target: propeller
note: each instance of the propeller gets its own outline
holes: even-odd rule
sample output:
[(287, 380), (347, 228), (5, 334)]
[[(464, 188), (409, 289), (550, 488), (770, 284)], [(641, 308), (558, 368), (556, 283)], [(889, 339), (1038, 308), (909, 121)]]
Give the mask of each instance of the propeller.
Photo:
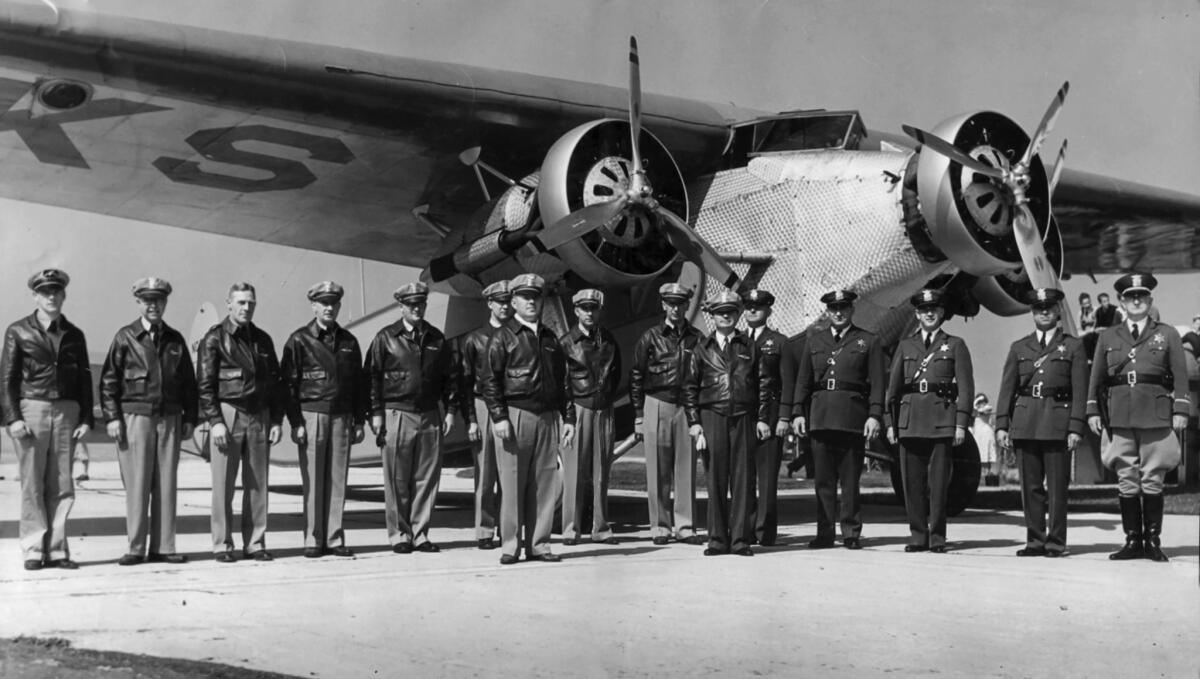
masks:
[(586, 206), (571, 213), (539, 233), (537, 240), (547, 250), (553, 249), (613, 223), (628, 211), (637, 210), (656, 215), (659, 227), (672, 245), (685, 259), (698, 265), (707, 274), (727, 287), (734, 287), (739, 277), (713, 248), (678, 216), (662, 205), (653, 196), (654, 191), (645, 174), (640, 151), (641, 122), (642, 114), (639, 58), (636, 38), (631, 35), (629, 57), (630, 74), (629, 101), (629, 119), (631, 139), (632, 172), (626, 190), (611, 200)]
[(1049, 182), (1049, 188), (1050, 194), (1052, 197), (1061, 177), (1062, 172), (1064, 168), (1066, 155), (1068, 144), (1067, 140), (1064, 140), (1054, 165)]
[[(973, 158), (947, 141), (932, 134), (910, 126), (902, 126), (903, 131), (924, 146), (976, 173), (987, 176), (989, 180), (1010, 191), (1015, 206), (1012, 229), (1024, 268), (1034, 288), (1058, 287), (1058, 277), (1047, 259), (1044, 245), (1025, 193), (1030, 181), (1029, 172), (1030, 164), (1053, 127), (1060, 113), (1069, 89), (1069, 83), (1064, 83), (1050, 104), (1019, 160), (1010, 167), (993, 167)], [(1051, 181), (1051, 191), (1058, 180), (1066, 150), (1065, 141), (1054, 169)]]

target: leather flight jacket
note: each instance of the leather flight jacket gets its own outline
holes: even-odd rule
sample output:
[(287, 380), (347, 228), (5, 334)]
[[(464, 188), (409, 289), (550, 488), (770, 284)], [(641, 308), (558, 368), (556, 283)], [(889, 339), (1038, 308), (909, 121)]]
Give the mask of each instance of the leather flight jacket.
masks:
[(685, 357), (703, 337), (690, 323), (683, 322), (679, 328), (672, 328), (663, 321), (644, 332), (635, 345), (629, 384), (630, 397), (637, 417), (643, 417), (645, 397), (652, 396), (667, 403), (682, 404), (682, 385), (684, 374)]
[(540, 414), (550, 411), (558, 411), (566, 424), (575, 424), (575, 415), (572, 396), (566, 386), (566, 370), (565, 357), (558, 340), (550, 329), (539, 323), (537, 333), (522, 323), (514, 322), (495, 333), (489, 342), (487, 354), (488, 370), (484, 375), (484, 398), (494, 422), (509, 420), (508, 407), (514, 407)]
[(721, 349), (715, 334), (700, 341), (687, 356), (686, 373), (682, 390), (685, 413), (689, 425), (700, 424), (700, 409), (709, 410), (728, 417), (750, 415), (762, 422), (768, 422), (777, 387), (771, 368), (761, 357), (759, 349), (742, 332), (735, 332), (729, 338), (725, 350)]
[(565, 356), (569, 387), (575, 404), (595, 410), (611, 407), (615, 398), (620, 378), (621, 364), (619, 348), (612, 333), (604, 328), (596, 327), (595, 332), (599, 337), (585, 335), (578, 324), (560, 340)]
[(200, 417), (212, 424), (225, 423), (220, 404), (229, 404), (243, 411), (252, 412), (269, 409), (271, 424), (280, 424), (283, 418), (285, 397), (279, 379), (279, 366), (271, 337), (252, 323), (239, 327), (228, 317), (208, 331), (199, 344), (197, 369)]
[(477, 423), (475, 410), (470, 403), (471, 398), (483, 399), (483, 376), (487, 370), (487, 344), (498, 329), (489, 321), (481, 327), (458, 338), (458, 360), (460, 367), (460, 392), (463, 403), (463, 416), (468, 423)]
[(368, 382), (369, 406), (371, 415), (382, 416), (387, 408), (413, 413), (420, 413), (439, 410), (439, 403), (444, 404), (448, 412), (460, 408), (457, 370), (451, 345), (441, 331), (424, 321), (419, 322), (411, 335), (406, 333), (404, 321), (398, 321), (379, 330), (369, 347), (364, 368)]
[(102, 369), (99, 389), (102, 413), (106, 422), (120, 419), (125, 414), (180, 416), (184, 424), (196, 425), (198, 417), (198, 387), (190, 353), (182, 334), (164, 323), (160, 323), (160, 334), (157, 346), (140, 318), (118, 330), (114, 337)]
[(293, 332), (284, 345), (281, 362), (281, 377), (288, 396), (286, 410), (288, 420), (292, 427), (304, 426), (303, 411), (339, 415), (352, 415), (355, 425), (364, 424), (367, 407), (367, 384), (362, 367), (362, 355), (357, 339), (348, 331), (336, 324), (323, 331), (315, 320)]
[(36, 312), (11, 324), (6, 330), (0, 366), (0, 379), (4, 380), (0, 393), (0, 408), (5, 426), (22, 419), (20, 400), (25, 399), (48, 401), (73, 400), (79, 404), (79, 424), (94, 425), (92, 383), (89, 359), (84, 335), (80, 329), (61, 315), (57, 322), (62, 329), (62, 338), (56, 353), (51, 336), (38, 322)]

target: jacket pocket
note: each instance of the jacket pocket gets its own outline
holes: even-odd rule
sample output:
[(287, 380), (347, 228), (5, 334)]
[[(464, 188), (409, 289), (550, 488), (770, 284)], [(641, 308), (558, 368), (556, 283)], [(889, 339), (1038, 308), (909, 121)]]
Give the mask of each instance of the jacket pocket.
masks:
[(127, 399), (133, 397), (144, 397), (147, 393), (148, 375), (146, 371), (140, 370), (129, 370), (127, 369), (124, 374), (122, 387), (123, 391), (123, 397)]
[(897, 429), (902, 429), (907, 428), (910, 422), (911, 408), (909, 401), (903, 400), (900, 405), (898, 415)]
[(1172, 415), (1173, 398), (1169, 395), (1156, 395), (1154, 404), (1155, 412), (1155, 417), (1159, 420), (1170, 423)]
[(398, 370), (388, 370), (384, 371), (385, 382), (393, 383), (398, 383), (406, 381), (410, 371), (397, 369)]
[(311, 370), (303, 371), (301, 376), (304, 381), (317, 381), (326, 379), (328, 373), (324, 370), (318, 369), (316, 370)]
[(510, 378), (516, 379), (529, 377), (533, 372), (533, 367), (522, 367), (520, 368), (512, 368), (506, 369), (506, 375)]

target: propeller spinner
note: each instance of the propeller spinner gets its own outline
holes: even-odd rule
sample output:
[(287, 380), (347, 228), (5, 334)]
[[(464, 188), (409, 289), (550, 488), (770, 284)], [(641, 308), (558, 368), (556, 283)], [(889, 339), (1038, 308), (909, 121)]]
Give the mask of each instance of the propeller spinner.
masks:
[(704, 240), (679, 217), (654, 198), (654, 190), (645, 173), (640, 150), (641, 116), (640, 66), (636, 38), (631, 36), (629, 57), (630, 69), (629, 106), (629, 122), (631, 138), (632, 171), (624, 191), (617, 193), (611, 200), (586, 206), (569, 214), (542, 231), (537, 237), (543, 248), (553, 249), (582, 237), (619, 220), (640, 214), (654, 217), (653, 221), (677, 251), (687, 260), (696, 264), (725, 287), (732, 287), (738, 282), (738, 276), (709, 243)]

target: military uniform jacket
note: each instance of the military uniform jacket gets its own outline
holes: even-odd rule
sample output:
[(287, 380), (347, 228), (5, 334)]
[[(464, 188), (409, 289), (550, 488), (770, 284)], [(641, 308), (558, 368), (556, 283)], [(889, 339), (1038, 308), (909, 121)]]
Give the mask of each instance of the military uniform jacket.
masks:
[(120, 419), (126, 413), (145, 415), (180, 415), (184, 424), (196, 425), (198, 420), (198, 405), (197, 386), (193, 363), (183, 336), (165, 323), (161, 324), (161, 334), (157, 348), (140, 318), (116, 332), (102, 368), (99, 389), (101, 408), (106, 422)]
[(1012, 343), (1004, 365), (997, 402), (996, 431), (1007, 430), (1013, 439), (1065, 441), (1068, 433), (1083, 435), (1088, 367), (1082, 341), (1055, 329), (1046, 348), (1042, 347), (1035, 332)]
[(516, 320), (494, 332), (487, 346), (488, 369), (479, 377), (483, 380), (483, 397), (494, 422), (509, 421), (508, 407), (513, 407), (540, 414), (557, 410), (566, 424), (575, 424), (575, 411), (571, 391), (567, 387), (565, 356), (557, 338), (546, 325), (539, 323), (536, 330)]
[(781, 352), (780, 361), (780, 402), (778, 418), (789, 421), (795, 417), (806, 413), (793, 404), (794, 396), (800, 363), (806, 352), (806, 333), (802, 332), (786, 341)]
[(94, 426), (92, 382), (88, 352), (83, 332), (63, 316), (58, 319), (63, 334), (57, 352), (51, 337), (38, 321), (35, 313), (10, 324), (5, 333), (2, 357), (0, 361), (0, 406), (5, 427), (22, 419), (20, 404), (21, 399), (46, 400), (75, 400), (79, 405), (79, 423)]
[(900, 438), (948, 438), (954, 435), (955, 427), (967, 427), (971, 416), (974, 385), (971, 357), (964, 341), (960, 338), (949, 335), (939, 328), (934, 334), (930, 349), (925, 349), (921, 329), (901, 341), (893, 358), (886, 399), (885, 426), (896, 427)]
[(702, 338), (700, 332), (693, 326), (685, 321), (677, 328), (670, 327), (665, 321), (646, 330), (635, 344), (629, 383), (630, 397), (637, 417), (643, 417), (645, 397), (649, 395), (670, 404), (682, 404), (681, 388), (686, 354), (691, 351)]
[(852, 325), (845, 330), (840, 341), (835, 341), (832, 331), (828, 329), (811, 333), (800, 361), (793, 402), (799, 406), (798, 414), (808, 412), (807, 428), (811, 431), (831, 430), (861, 434), (867, 419), (872, 416), (882, 423), (885, 382), (885, 369), (882, 349), (876, 335)]
[(367, 409), (367, 383), (363, 370), (363, 360), (359, 343), (353, 334), (338, 325), (323, 330), (315, 320), (293, 332), (285, 343), (281, 361), (281, 374), (288, 398), (286, 409), (287, 417), (292, 427), (304, 426), (303, 411), (338, 415), (351, 414), (356, 425), (363, 425)]
[(620, 350), (612, 333), (605, 328), (597, 327), (594, 336), (585, 335), (580, 327), (576, 326), (560, 339), (565, 358), (567, 374), (567, 385), (576, 404), (592, 409), (603, 409), (612, 406), (620, 380), (621, 366)]
[(408, 332), (403, 320), (387, 325), (377, 333), (368, 350), (364, 363), (370, 412), (374, 416), (383, 416), (386, 409), (394, 409), (412, 413), (420, 413), (439, 410), (439, 404), (444, 405), (448, 413), (459, 408), (459, 379), (451, 345), (440, 330), (423, 320), (415, 324), (412, 333)]
[[(782, 356), (787, 340), (786, 336), (776, 330), (764, 326), (759, 332), (754, 341), (764, 368), (771, 378), (771, 384), (778, 388), (782, 381)], [(777, 393), (772, 399), (768, 409), (766, 422), (773, 426), (780, 415), (780, 399)]]
[(221, 403), (227, 403), (245, 411), (269, 409), (271, 424), (280, 424), (283, 419), (286, 396), (281, 386), (278, 362), (271, 337), (252, 323), (239, 327), (228, 317), (208, 330), (200, 344), (197, 362), (197, 379), (200, 417), (213, 425), (225, 422), (221, 409)]
[(699, 342), (686, 356), (682, 393), (686, 419), (689, 425), (700, 424), (700, 409), (709, 410), (728, 417), (750, 415), (762, 422), (766, 422), (777, 387), (765, 364), (761, 361), (757, 347), (745, 334), (735, 331), (728, 339), (725, 349), (721, 349), (715, 333)]
[[(1088, 392), (1087, 413), (1088, 417), (1100, 415), (1101, 398), (1106, 400), (1109, 428), (1155, 428), (1171, 426), (1172, 415), (1188, 416), (1190, 412), (1186, 366), (1181, 339), (1177, 331), (1171, 326), (1147, 318), (1145, 330), (1134, 340), (1126, 323), (1103, 330), (1099, 335), (1092, 366)], [(1168, 385), (1160, 384), (1169, 375), (1174, 382)], [(1108, 381), (1121, 381), (1120, 385), (1108, 385)]]

